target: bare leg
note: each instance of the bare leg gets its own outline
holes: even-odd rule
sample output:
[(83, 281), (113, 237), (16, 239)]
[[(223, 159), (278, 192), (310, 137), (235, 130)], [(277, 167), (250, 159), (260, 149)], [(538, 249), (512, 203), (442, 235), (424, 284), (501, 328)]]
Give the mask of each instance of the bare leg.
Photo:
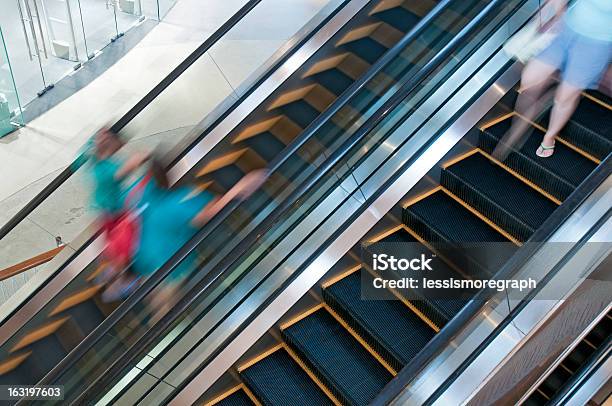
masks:
[(576, 109), (579, 101), (582, 89), (563, 82), (562, 81), (555, 94), (555, 99), (547, 131), (543, 138), (541, 145), (538, 149), (537, 155), (541, 157), (548, 157), (552, 155), (555, 150), (550, 147), (554, 147), (555, 141), (555, 137), (567, 123)]
[(550, 96), (546, 91), (552, 80), (553, 75), (557, 69), (536, 59), (532, 59), (523, 70), (521, 81), (521, 91), (516, 101), (515, 110), (519, 115), (514, 115), (511, 127), (507, 134), (502, 138), (493, 152), (493, 156), (501, 160), (505, 159), (509, 153), (511, 149), (521, 142), (530, 124), (524, 119), (533, 120), (538, 113), (542, 110), (546, 101)]

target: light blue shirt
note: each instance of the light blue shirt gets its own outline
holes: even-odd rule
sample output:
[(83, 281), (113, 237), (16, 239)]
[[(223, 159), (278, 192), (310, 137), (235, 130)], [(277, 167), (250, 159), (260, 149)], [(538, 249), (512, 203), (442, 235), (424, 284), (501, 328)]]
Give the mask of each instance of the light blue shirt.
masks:
[(597, 40), (612, 42), (612, 0), (577, 0), (569, 9), (565, 18), (568, 25), (571, 29), (581, 35)]

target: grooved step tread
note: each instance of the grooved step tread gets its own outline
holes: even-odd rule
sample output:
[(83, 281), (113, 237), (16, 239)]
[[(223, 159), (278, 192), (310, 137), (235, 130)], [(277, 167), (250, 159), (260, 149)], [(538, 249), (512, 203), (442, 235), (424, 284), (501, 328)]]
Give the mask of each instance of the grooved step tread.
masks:
[[(369, 282), (373, 278), (367, 274), (362, 274), (363, 270), (351, 274), (324, 289), (324, 296), (327, 303), (382, 356), (395, 368), (399, 370), (419, 352), (435, 334), (434, 330), (398, 300), (361, 300), (361, 279), (363, 275)], [(366, 334), (361, 334), (362, 330)]]
[(276, 405), (280, 406), (289, 405), (333, 405), (331, 401), (309, 377), (305, 371), (298, 365), (284, 349), (279, 349), (251, 366), (240, 372), (241, 377), (257, 398), (265, 405)]
[[(506, 238), (470, 212), (447, 194), (441, 191), (436, 192), (404, 209), (404, 221), (408, 226), (416, 231), (427, 241), (454, 242), (507, 242)], [(422, 234), (418, 228), (433, 231), (441, 239), (435, 240), (427, 237), (430, 232)]]
[(476, 153), (446, 168), (442, 173), (441, 180), (442, 185), (509, 233), (524, 241), (544, 222), (557, 207), (555, 203), (501, 167), (495, 164), (480, 153)]
[(377, 13), (376, 16), (385, 22), (399, 30), (405, 32), (407, 32), (413, 27), (420, 21), (420, 17), (411, 12), (405, 8), (400, 6), (400, 7), (391, 8)]
[[(543, 159), (535, 155), (543, 135), (542, 131), (532, 127), (533, 131), (526, 139), (520, 149), (514, 151), (505, 159), (504, 163), (514, 170), (557, 198), (563, 200), (596, 168), (596, 164), (582, 155), (560, 142), (556, 143), (555, 152), (551, 157)], [(511, 126), (511, 120), (507, 119), (488, 128), (481, 133), (480, 146), (487, 152), (491, 153), (499, 141), (509, 130)]]
[(224, 398), (217, 402), (212, 403), (212, 405), (219, 406), (253, 406), (254, 404), (244, 390), (237, 390), (230, 395)]
[(320, 309), (288, 327), (282, 331), (285, 340), (341, 402), (349, 404), (362, 405), (368, 404), (392, 378), (391, 374), (357, 341), (352, 337), (350, 333), (339, 324), (330, 313), (323, 309)]
[(374, 64), (387, 50), (383, 45), (371, 38), (367, 37), (368, 38), (362, 38), (356, 41), (347, 43), (342, 45), (345, 48), (352, 53), (358, 56), (370, 64)]

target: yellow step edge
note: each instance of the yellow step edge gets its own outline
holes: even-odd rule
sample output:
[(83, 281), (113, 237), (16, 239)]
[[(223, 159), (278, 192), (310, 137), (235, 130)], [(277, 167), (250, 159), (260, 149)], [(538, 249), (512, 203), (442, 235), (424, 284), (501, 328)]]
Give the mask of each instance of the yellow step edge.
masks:
[(262, 406), (262, 404), (257, 398), (245, 384), (242, 384), (242, 390), (246, 393), (249, 398), (254, 404), (256, 406)]
[(515, 177), (553, 202), (558, 205), (561, 205), (562, 201), (546, 191), (542, 188), (530, 180), (520, 174), (514, 170), (492, 156), (483, 150), (479, 150), (479, 153)]
[(379, 27), (384, 23), (380, 22), (376, 22), (352, 30), (345, 34), (335, 45), (336, 47), (358, 40), (369, 36)]
[(304, 100), (318, 111), (322, 112), (337, 99), (337, 95), (336, 95), (324, 86), (318, 84), (309, 92), (303, 98)]
[(499, 123), (508, 119), (509, 119), (515, 115), (515, 111), (512, 111), (489, 121), (480, 126), (479, 129), (480, 131), (484, 131), (489, 128)]
[(197, 176), (199, 177), (215, 171), (219, 169), (230, 165), (237, 161), (243, 155), (248, 151), (248, 148), (244, 148), (239, 150), (227, 153), (219, 157), (214, 159), (209, 162), (202, 168), (197, 172)]
[[(440, 332), (440, 328), (431, 320), (423, 313), (414, 306), (411, 302), (401, 295), (394, 289), (389, 289), (389, 291), (414, 313), (425, 323), (430, 327), (436, 332)], [(367, 267), (366, 266), (365, 270), (369, 273), (375, 278), (381, 276), (374, 272), (371, 268)], [(349, 252), (350, 255), (355, 256), (350, 251)], [(360, 258), (356, 258), (357, 260), (361, 260)]]
[(404, 0), (382, 0), (367, 14), (371, 16), (378, 13), (395, 8), (402, 6), (404, 2)]
[(241, 372), (255, 364), (265, 358), (283, 348), (283, 344), (277, 344), (271, 348), (261, 353), (237, 367), (238, 372)]
[(565, 370), (569, 373), (571, 374), (575, 373), (574, 372), (561, 362), (559, 365)]
[(589, 339), (584, 338), (583, 337), (583, 341), (589, 346), (596, 350), (598, 348), (593, 344), (588, 340)]
[(332, 56), (321, 60), (317, 62), (308, 69), (301, 77), (304, 79), (313, 75), (333, 69), (339, 66), (350, 54), (349, 52), (345, 52), (338, 55)]
[(442, 191), (465, 208), (492, 228), (499, 233), (519, 247), (522, 246), (522, 242), (517, 239), (507, 232), (477, 210), (461, 199), (446, 188), (442, 188)]
[[(431, 320), (428, 316), (423, 313), (417, 308), (407, 299), (400, 294), (396, 289), (387, 289), (399, 300), (412, 312), (437, 333), (441, 330), (439, 326)], [(381, 276), (377, 274), (371, 269), (367, 268), (366, 267), (366, 271), (371, 274), (375, 278)]]
[(284, 344), (283, 345), (284, 348), (290, 356), (306, 373), (309, 377), (319, 388), (332, 402), (335, 406), (342, 406), (342, 404), (333, 394), (319, 379), (303, 361), (299, 357), (288, 345)]
[[(597, 164), (599, 164), (601, 161), (592, 155), (585, 151), (575, 146), (566, 140), (559, 136), (554, 139), (559, 142), (581, 155)], [(545, 133), (547, 129), (541, 125), (535, 122), (530, 120), (524, 116), (516, 112), (513, 114), (515, 114), (539, 130)]]
[(208, 181), (200, 184), (197, 184), (188, 195), (184, 197), (182, 201), (186, 201), (196, 196), (197, 196), (209, 188), (214, 182), (212, 181)]
[(441, 166), (444, 170), (451, 166), (477, 153), (479, 150), (478, 148), (474, 148), (462, 154), (443, 163)]
[(380, 26), (372, 33), (370, 37), (377, 42), (382, 45), (389, 49), (393, 47), (397, 43), (401, 40), (404, 34), (400, 31), (394, 27), (390, 25), (385, 23)]
[(587, 98), (596, 103), (610, 110), (612, 110), (612, 105), (607, 104), (607, 103), (602, 100), (595, 97), (585, 92), (583, 92), (582, 95)]
[[(437, 2), (433, 0), (420, 0), (418, 1), (411, 1), (404, 4), (404, 8), (414, 14), (418, 16), (423, 17), (431, 11), (437, 4)], [(456, 13), (449, 10), (446, 12), (450, 14), (456, 19), (461, 16)]]
[(538, 387), (536, 390), (538, 392), (544, 397), (548, 400), (550, 400), (550, 397), (548, 396)]
[(288, 321), (280, 325), (280, 329), (283, 330), (287, 329), (287, 328), (305, 318), (317, 311), (321, 309), (324, 305), (321, 303), (292, 318)]
[(351, 327), (350, 327), (348, 323), (329, 306), (325, 303), (324, 307), (327, 312), (331, 314), (333, 318), (347, 330), (351, 336), (363, 346), (383, 367), (395, 377), (397, 373), (394, 368), (385, 361), (383, 357), (379, 354)]
[(303, 98), (317, 86), (317, 84), (313, 84), (306, 86), (286, 92), (282, 94), (271, 103), (267, 110), (270, 111)]
[(254, 124), (250, 125), (244, 129), (232, 140), (232, 144), (235, 144), (267, 131), (275, 125), (281, 120), (283, 116), (279, 115), (280, 116), (273, 117)]
[(89, 275), (87, 277), (85, 281), (90, 282), (96, 278), (99, 274), (103, 272), (108, 265), (108, 263), (104, 261), (101, 260), (94, 271)]
[(437, 186), (415, 197), (408, 200), (407, 202), (403, 203), (402, 207), (405, 209), (410, 206), (415, 204), (420, 201), (430, 196), (438, 191), (442, 189), (442, 187), (441, 186)]
[(60, 328), (69, 318), (68, 316), (62, 318), (48, 323), (29, 333), (22, 338), (13, 346), (9, 352), (14, 352), (29, 345), (46, 337), (52, 334)]
[(60, 302), (49, 314), (49, 316), (53, 316), (88, 300), (100, 291), (103, 286), (102, 284), (98, 284), (82, 290), (71, 295)]
[(363, 74), (369, 69), (371, 65), (369, 63), (358, 56), (352, 53), (347, 57), (337, 68), (355, 81), (362, 77)]
[(458, 273), (468, 278), (469, 277), (451, 261), (447, 259), (444, 255), (440, 254), (429, 242), (424, 239), (417, 233), (405, 224), (402, 224), (402, 228), (409, 234), (414, 238), (421, 244), (425, 246), (428, 250), (435, 254), (439, 258), (448, 266), (453, 269)]
[(240, 384), (240, 385), (234, 387), (214, 398), (210, 401), (206, 403), (204, 403), (204, 406), (211, 406), (218, 403), (224, 399), (228, 397), (241, 390), (243, 385), (244, 384)]
[(0, 363), (0, 376), (10, 372), (16, 368), (22, 363), (31, 355), (32, 351), (29, 351), (22, 354), (15, 355)]
[(336, 283), (361, 269), (361, 265), (356, 265), (358, 266), (353, 267), (330, 279), (322, 283), (321, 286), (324, 289)]
[(286, 116), (283, 116), (283, 119), (281, 120), (269, 130), (271, 133), (284, 144), (287, 145), (297, 137), (302, 131), (301, 127)]

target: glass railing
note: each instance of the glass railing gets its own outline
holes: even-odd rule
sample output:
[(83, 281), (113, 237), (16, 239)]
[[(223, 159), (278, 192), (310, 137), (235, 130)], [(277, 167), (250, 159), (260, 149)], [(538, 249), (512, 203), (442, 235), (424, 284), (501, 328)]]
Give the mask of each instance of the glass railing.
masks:
[[(246, 47), (244, 34), (255, 30), (262, 15), (274, 15), (279, 13), (277, 0), (253, 0), (242, 7), (196, 51), (144, 99), (120, 120), (115, 126), (133, 136), (125, 150), (148, 149), (161, 141), (188, 139), (183, 127), (157, 133), (165, 128), (164, 109), (186, 109), (196, 114), (184, 123), (188, 126), (198, 119), (205, 117), (226, 94), (217, 94), (216, 100), (211, 99), (208, 86), (214, 87), (215, 80), (210, 71), (210, 52), (222, 53), (222, 47)], [(85, 291), (91, 293), (100, 288), (95, 279), (99, 263), (95, 260), (104, 247), (98, 236), (93, 214), (84, 209), (79, 220), (68, 221), (62, 236), (69, 244), (62, 253), (64, 262), (51, 265), (35, 282), (27, 285), (28, 291), (19, 302), (8, 301), (0, 305), (0, 359), (8, 359), (23, 350), (19, 342), (33, 330), (65, 319), (66, 301)], [(270, 38), (278, 36), (281, 40), (270, 40), (262, 54), (254, 57), (233, 77), (234, 85), (245, 94), (251, 91), (261, 79), (267, 77), (287, 55), (293, 53), (327, 21), (347, 4), (349, 0), (329, 0), (295, 10), (288, 6), (281, 7), (285, 19), (273, 19), (268, 25), (266, 33)], [(73, 200), (82, 199), (79, 203), (82, 208), (88, 207), (83, 191), (89, 189), (87, 170), (77, 158), (73, 166), (74, 171), (67, 170), (67, 177), (57, 184), (53, 192), (12, 228), (0, 242), (0, 261), (18, 262), (54, 246), (55, 242), (48, 246), (36, 244), (39, 239), (52, 236), (41, 233), (35, 224), (42, 219), (59, 223), (66, 222), (62, 215), (72, 212), (63, 202), (67, 195)], [(28, 361), (37, 364), (39, 358), (42, 367), (35, 372), (51, 370), (45, 353), (34, 351)], [(224, 111), (217, 109), (214, 113), (221, 116), (240, 102), (232, 91), (228, 90), (230, 104), (223, 103)], [(90, 331), (92, 322), (98, 323), (113, 310), (114, 306), (100, 304), (103, 314), (96, 320), (89, 320), (83, 330)], [(192, 95), (191, 84), (197, 82), (197, 93)], [(145, 129), (147, 120), (153, 121), (149, 130)], [(192, 133), (193, 142), (201, 133)], [(83, 229), (88, 225), (92, 225), (84, 233)], [(179, 125), (178, 121), (169, 126)]]
[[(238, 3), (236, 8), (225, 7), (228, 20), (219, 27), (209, 27), (215, 30), (202, 45), (177, 67), (143, 99), (112, 126), (130, 142), (118, 155), (126, 155), (135, 150), (150, 150), (160, 143), (170, 146), (178, 144), (189, 146), (195, 142), (201, 134), (199, 124), (202, 119), (214, 113), (217, 117), (225, 114), (238, 101), (237, 90), (246, 95), (261, 78), (266, 76), (287, 53), (293, 52), (302, 40), (310, 35), (324, 20), (337, 11), (348, 0), (327, 0), (301, 7), (279, 6), (278, 2), (270, 0), (252, 0)], [(77, 159), (40, 192), (36, 197), (20, 210), (19, 204), (15, 204), (14, 209), (3, 215), (8, 222), (0, 228), (0, 270), (14, 265), (55, 248), (58, 235), (67, 246), (65, 255), (79, 249), (78, 244), (72, 244), (76, 239), (83, 240), (82, 232), (95, 221), (96, 214), (89, 201), (88, 191), (91, 187), (87, 167), (82, 167), (82, 160)], [(250, 52), (250, 42), (245, 39), (258, 33), (257, 25), (263, 16), (277, 16), (281, 12), (283, 17), (270, 19), (264, 33), (259, 34), (258, 53)], [(232, 74), (227, 80), (222, 77), (221, 69)], [(248, 55), (248, 64), (240, 60), (242, 53)], [(34, 274), (45, 267), (40, 266), (28, 273)], [(33, 192), (40, 186), (34, 185)]]
[[(522, 1), (506, 2), (503, 6), (496, 2), (480, 2), (448, 1), (439, 9), (435, 9), (412, 42), (402, 44), (394, 57), (365, 85), (308, 139), (299, 140), (293, 154), (272, 161), (272, 176), (257, 194), (220, 215), (200, 232), (181, 252), (142, 288), (137, 306), (128, 298), (131, 311), (123, 314), (109, 330), (114, 332), (99, 338), (91, 347), (82, 346), (77, 362), (59, 372), (51, 382), (64, 385), (68, 398), (81, 395), (81, 400), (104, 393), (138, 364), (143, 369), (143, 358), (138, 356), (155, 349), (155, 355), (160, 355), (194, 325), (209, 316), (207, 331), (199, 331), (198, 340), (204, 339), (251, 291), (233, 289), (243, 280), (252, 280), (251, 290), (262, 284), (283, 260), (292, 253), (290, 249), (283, 253), (284, 257), (273, 258), (274, 267), (253, 273), (263, 259), (283, 247), (281, 241), (293, 227), (310, 215), (323, 199), (343, 189), (357, 202), (364, 202), (361, 190), (354, 193), (356, 184), (352, 168), (373, 152), (372, 145), (383, 145), (393, 129), (426, 100), (433, 90), (446, 81), (451, 73), (457, 71), (489, 36), (502, 25)], [(152, 309), (143, 304), (166, 287), (164, 280), (192, 250), (199, 254), (194, 271), (182, 285), (179, 294), (184, 299), (152, 329), (149, 323)], [(129, 362), (125, 365), (109, 355), (117, 353), (130, 346)], [(210, 309), (222, 300), (232, 303), (219, 314), (210, 315)], [(313, 163), (305, 162), (304, 155), (311, 156), (314, 147), (322, 157)], [(193, 370), (178, 371), (188, 376)], [(357, 109), (357, 115), (349, 109)]]

